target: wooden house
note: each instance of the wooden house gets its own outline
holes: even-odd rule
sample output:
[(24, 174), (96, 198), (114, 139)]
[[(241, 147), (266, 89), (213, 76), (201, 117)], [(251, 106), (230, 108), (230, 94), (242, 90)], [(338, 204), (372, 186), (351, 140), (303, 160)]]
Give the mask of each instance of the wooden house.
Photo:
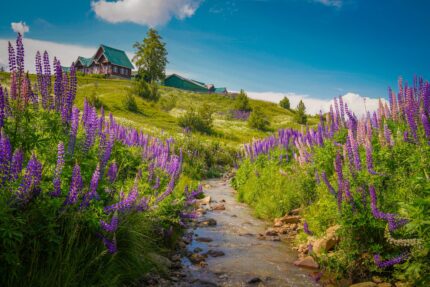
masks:
[(106, 46), (107, 45), (100, 45), (96, 52), (94, 56), (90, 58), (80, 57), (74, 62), (77, 71), (81, 72), (85, 74), (100, 74), (108, 76), (118, 77), (125, 78), (131, 78), (133, 66), (131, 62), (125, 52), (121, 50)]
[(226, 88), (217, 88), (212, 84), (206, 84), (195, 80), (189, 79), (186, 78), (176, 74), (172, 74), (172, 75), (167, 76), (164, 81), (164, 85), (168, 87), (178, 88), (179, 89), (196, 92), (201, 93), (213, 93), (226, 94), (228, 93)]

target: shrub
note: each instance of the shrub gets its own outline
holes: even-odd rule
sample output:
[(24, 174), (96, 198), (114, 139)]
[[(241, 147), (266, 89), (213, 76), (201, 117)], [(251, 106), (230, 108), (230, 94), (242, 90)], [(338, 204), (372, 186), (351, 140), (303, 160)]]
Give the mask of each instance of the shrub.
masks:
[(160, 94), (158, 88), (158, 84), (155, 82), (148, 83), (143, 79), (138, 79), (133, 81), (133, 93), (138, 96), (142, 98), (151, 101), (156, 102), (160, 99)]
[(302, 100), (301, 99), (297, 107), (296, 112), (295, 119), (297, 123), (302, 124), (306, 124), (307, 122), (306, 108)]
[(248, 120), (248, 125), (252, 128), (257, 129), (263, 131), (267, 131), (269, 127), (270, 123), (266, 116), (259, 107), (256, 107), (251, 113)]
[(287, 109), (289, 110), (290, 108), (290, 102), (288, 98), (286, 97), (284, 97), (280, 102), (279, 104), (282, 108)]
[(161, 96), (160, 103), (159, 101), (161, 109), (168, 112), (169, 111), (176, 107), (177, 99), (178, 98), (174, 95), (172, 94), (168, 94), (162, 97)]
[(235, 102), (235, 110), (237, 110), (245, 112), (250, 112), (252, 109), (250, 105), (248, 96), (247, 95), (244, 90), (241, 90), (238, 96), (236, 97)]
[(192, 108), (183, 115), (179, 117), (178, 122), (179, 126), (189, 129), (193, 131), (196, 131), (204, 133), (208, 133), (208, 134), (212, 132), (213, 119), (212, 118), (212, 110), (209, 106), (204, 104), (197, 112)]
[(138, 111), (138, 107), (136, 101), (135, 96), (130, 93), (129, 92), (126, 96), (124, 103), (126, 109), (132, 112), (136, 112)]
[(87, 101), (90, 105), (95, 107), (98, 109), (102, 107), (103, 105), (103, 104), (99, 96), (98, 89), (98, 83), (97, 81), (94, 83), (94, 87), (91, 92), (89, 96), (85, 97)]

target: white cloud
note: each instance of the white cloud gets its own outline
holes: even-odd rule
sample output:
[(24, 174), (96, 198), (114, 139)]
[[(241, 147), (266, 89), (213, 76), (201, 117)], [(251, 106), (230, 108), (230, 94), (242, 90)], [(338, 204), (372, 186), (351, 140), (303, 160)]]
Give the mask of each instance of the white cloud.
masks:
[(173, 17), (180, 19), (184, 19), (193, 16), (200, 4), (201, 0), (120, 0), (112, 1), (100, 0), (98, 1), (94, 1), (91, 5), (93, 10), (99, 18), (112, 23), (131, 22), (143, 25), (147, 25), (152, 27), (165, 24)]
[(25, 22), (19, 21), (21, 22), (12, 22), (11, 25), (12, 30), (17, 33), (21, 33), (21, 34), (23, 37), (26, 32), (29, 32), (29, 27)]
[(343, 3), (343, 0), (314, 0), (312, 1), (320, 3), (326, 6), (329, 6), (338, 8), (342, 7)]
[[(58, 58), (63, 66), (69, 66), (76, 60), (78, 56), (89, 57), (94, 55), (98, 47), (85, 46), (59, 43), (28, 38), (24, 38), (23, 40), (25, 52), (25, 69), (33, 73), (35, 72), (35, 57), (37, 50), (42, 53), (46, 50), (49, 54), (51, 62), (52, 62), (54, 56)], [(8, 41), (14, 43), (15, 39), (0, 39), (0, 64), (6, 66), (8, 57)], [(133, 56), (133, 52), (126, 52), (131, 60)]]
[[(263, 100), (278, 103), (285, 95), (290, 101), (291, 107), (294, 108), (297, 106), (300, 100), (303, 100), (308, 114), (317, 114), (320, 110), (323, 112), (328, 112), (331, 104), (333, 103), (333, 100), (328, 100), (313, 98), (308, 95), (302, 95), (294, 93), (259, 92), (258, 92), (246, 92), (250, 98)], [(358, 116), (364, 115), (366, 111), (375, 111), (378, 107), (378, 99), (360, 96), (359, 94), (349, 92), (343, 95), (343, 101), (348, 104), (348, 108), (352, 111)], [(384, 101), (386, 99), (381, 99)]]

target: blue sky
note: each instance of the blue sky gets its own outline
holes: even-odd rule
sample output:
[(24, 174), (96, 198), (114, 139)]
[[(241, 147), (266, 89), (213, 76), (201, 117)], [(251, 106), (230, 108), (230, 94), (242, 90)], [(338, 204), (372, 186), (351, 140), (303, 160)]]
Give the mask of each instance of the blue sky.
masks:
[[(101, 10), (96, 14), (96, 7), (86, 0), (57, 0), (29, 1), (8, 1), (1, 4), (3, 12), (0, 21), (0, 39), (14, 38), (11, 22), (24, 21), (30, 29), (25, 38), (75, 45), (94, 47), (101, 43), (131, 51), (133, 42), (143, 39), (149, 25), (155, 25), (166, 42), (169, 53), (169, 71), (177, 71), (202, 81), (214, 83), (218, 86), (226, 86), (231, 90), (244, 89), (255, 92), (293, 93), (319, 99), (325, 99), (350, 92), (373, 98), (385, 97), (388, 85), (395, 86), (399, 74), (410, 80), (415, 74), (430, 78), (430, 40), (430, 1), (422, 0), (255, 0), (144, 0), (131, 10), (115, 5), (104, 10), (105, 2), (101, 3)], [(150, 4), (159, 1), (155, 6)]]

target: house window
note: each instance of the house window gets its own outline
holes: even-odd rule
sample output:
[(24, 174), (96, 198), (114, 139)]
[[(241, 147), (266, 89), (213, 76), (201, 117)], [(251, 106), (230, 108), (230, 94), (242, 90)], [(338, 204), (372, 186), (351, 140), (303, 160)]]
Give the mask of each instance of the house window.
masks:
[(124, 72), (123, 68), (120, 68), (120, 74), (124, 74)]
[(115, 73), (119, 72), (117, 70), (117, 67), (115, 66), (113, 66), (113, 72)]

